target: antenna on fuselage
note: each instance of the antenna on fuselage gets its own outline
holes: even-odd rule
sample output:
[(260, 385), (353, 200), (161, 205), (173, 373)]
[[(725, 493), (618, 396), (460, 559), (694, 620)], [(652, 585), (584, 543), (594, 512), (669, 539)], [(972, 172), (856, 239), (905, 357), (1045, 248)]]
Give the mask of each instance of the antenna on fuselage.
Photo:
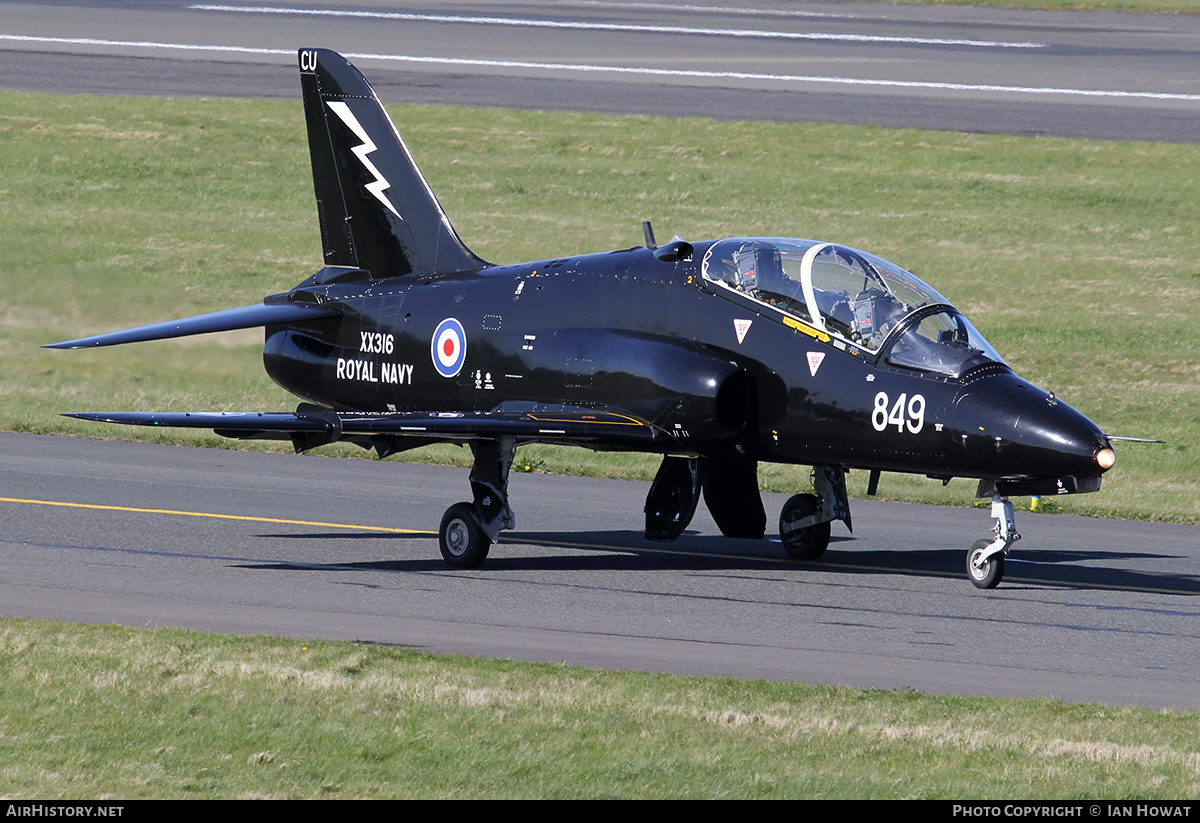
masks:
[(656, 249), (657, 247), (651, 223), (648, 219), (642, 222), (646, 248), (652, 250)]

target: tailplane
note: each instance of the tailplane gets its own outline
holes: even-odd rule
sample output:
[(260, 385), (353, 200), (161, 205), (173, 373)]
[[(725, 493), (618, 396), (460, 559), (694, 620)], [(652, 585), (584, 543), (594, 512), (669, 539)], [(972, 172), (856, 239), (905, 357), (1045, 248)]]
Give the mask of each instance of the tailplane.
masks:
[(370, 84), (350, 62), (335, 52), (322, 49), (300, 49), (298, 56), (325, 265), (367, 269), (373, 279), (405, 275), (460, 271), (488, 265), (468, 249), (458, 237)]

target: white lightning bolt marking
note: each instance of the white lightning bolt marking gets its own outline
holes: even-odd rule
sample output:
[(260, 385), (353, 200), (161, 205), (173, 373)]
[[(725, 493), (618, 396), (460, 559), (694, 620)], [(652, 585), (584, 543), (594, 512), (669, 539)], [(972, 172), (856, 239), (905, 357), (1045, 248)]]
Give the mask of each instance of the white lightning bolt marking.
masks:
[(365, 186), (372, 195), (398, 218), (404, 219), (383, 192), (392, 186), (367, 156), (375, 151), (377, 147), (346, 104), (340, 101), (329, 101), (327, 105), (355, 134), (362, 142), (352, 150), (362, 164), (375, 177), (376, 181)]

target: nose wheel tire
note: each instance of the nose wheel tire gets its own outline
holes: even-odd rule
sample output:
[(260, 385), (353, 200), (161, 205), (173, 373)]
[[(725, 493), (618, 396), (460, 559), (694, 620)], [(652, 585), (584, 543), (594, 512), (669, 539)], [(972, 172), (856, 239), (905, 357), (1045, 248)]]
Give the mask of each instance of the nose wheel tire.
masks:
[(799, 560), (814, 560), (820, 558), (828, 547), (831, 531), (830, 522), (816, 524), (802, 529), (790, 529), (791, 524), (804, 518), (817, 514), (820, 508), (817, 496), (810, 494), (800, 494), (792, 497), (785, 503), (780, 516), (780, 535), (785, 550), (791, 558)]
[(980, 589), (994, 589), (999, 585), (1004, 573), (1004, 554), (993, 555), (987, 562), (979, 565), (976, 561), (993, 541), (982, 539), (973, 544), (967, 555), (966, 563), (968, 575), (974, 586)]
[(447, 564), (454, 568), (471, 569), (480, 567), (487, 557), (491, 542), (480, 526), (474, 513), (474, 507), (469, 503), (457, 503), (449, 508), (442, 519), (439, 531), (439, 544), (442, 556)]

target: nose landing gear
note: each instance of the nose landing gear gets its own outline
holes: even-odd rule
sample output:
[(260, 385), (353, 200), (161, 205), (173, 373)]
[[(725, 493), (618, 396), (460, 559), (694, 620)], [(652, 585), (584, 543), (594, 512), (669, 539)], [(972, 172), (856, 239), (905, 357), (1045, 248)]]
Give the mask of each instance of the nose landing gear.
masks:
[(991, 494), (991, 513), (996, 522), (993, 528), (996, 537), (991, 540), (979, 540), (974, 543), (968, 553), (966, 563), (968, 576), (974, 586), (981, 589), (992, 589), (998, 586), (1004, 574), (1004, 560), (1013, 543), (1021, 538), (1015, 527), (1014, 509), (1010, 500), (996, 492), (993, 487)]

